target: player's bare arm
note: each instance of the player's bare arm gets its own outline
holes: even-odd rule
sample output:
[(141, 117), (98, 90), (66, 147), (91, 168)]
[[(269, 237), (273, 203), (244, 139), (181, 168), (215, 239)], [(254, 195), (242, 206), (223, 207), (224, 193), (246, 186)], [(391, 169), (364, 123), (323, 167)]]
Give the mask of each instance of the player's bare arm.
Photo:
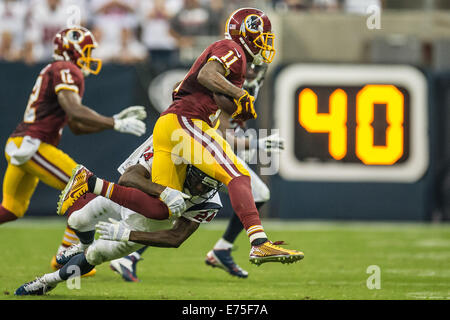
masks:
[(159, 247), (173, 248), (177, 248), (196, 231), (199, 226), (199, 223), (191, 221), (183, 217), (179, 217), (175, 222), (172, 229), (166, 230), (162, 230), (151, 232), (131, 231), (129, 237), (129, 241), (130, 241), (150, 246)]
[(135, 106), (129, 107), (123, 110), (118, 114), (113, 117), (106, 117), (83, 105), (81, 101), (81, 98), (76, 92), (68, 90), (60, 90), (57, 95), (58, 98), (58, 102), (67, 115), (69, 128), (76, 134), (86, 134), (98, 132), (109, 129), (113, 129), (120, 132), (133, 134), (139, 136), (146, 132), (146, 127), (145, 123), (140, 121), (146, 117), (146, 113), (143, 107), (139, 106)]
[(152, 182), (151, 177), (151, 173), (145, 168), (140, 164), (136, 164), (136, 165), (129, 167), (120, 178), (118, 182), (121, 186), (132, 187), (138, 189), (152, 196), (159, 197), (163, 191), (164, 191), (165, 187), (158, 184)]
[(66, 113), (68, 117), (69, 127), (75, 130), (77, 134), (86, 133), (91, 133), (114, 128), (114, 119), (110, 117), (106, 117), (99, 114), (93, 110), (83, 105), (80, 97), (76, 92), (67, 90), (62, 90), (58, 92), (58, 101), (60, 105)]
[(211, 60), (205, 64), (199, 72), (197, 78), (198, 82), (204, 86), (208, 89), (213, 92), (221, 93), (230, 97), (237, 100), (247, 93), (246, 91), (234, 85), (229, 81), (225, 77), (226, 71), (223, 65), (217, 61)]

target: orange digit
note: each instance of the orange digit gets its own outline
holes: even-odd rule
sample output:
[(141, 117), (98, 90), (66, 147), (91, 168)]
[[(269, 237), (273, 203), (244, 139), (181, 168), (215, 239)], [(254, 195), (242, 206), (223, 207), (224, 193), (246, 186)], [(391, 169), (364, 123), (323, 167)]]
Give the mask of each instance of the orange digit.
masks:
[(329, 101), (329, 113), (318, 113), (317, 95), (310, 89), (306, 88), (301, 91), (298, 99), (299, 117), (298, 121), (307, 131), (315, 133), (329, 133), (329, 153), (334, 159), (339, 160), (343, 158), (347, 152), (347, 128), (346, 124), (347, 120), (347, 94), (341, 89), (336, 89), (331, 95)]
[[(367, 85), (357, 94), (356, 109), (356, 118), (357, 122), (356, 135), (356, 154), (361, 161), (368, 165), (389, 165), (393, 164), (403, 156), (403, 149), (404, 129), (403, 125), (404, 117), (404, 98), (402, 93), (393, 85)], [(374, 130), (372, 126), (374, 119), (374, 104), (386, 104), (386, 113), (388, 126), (386, 134), (386, 146), (374, 146)]]

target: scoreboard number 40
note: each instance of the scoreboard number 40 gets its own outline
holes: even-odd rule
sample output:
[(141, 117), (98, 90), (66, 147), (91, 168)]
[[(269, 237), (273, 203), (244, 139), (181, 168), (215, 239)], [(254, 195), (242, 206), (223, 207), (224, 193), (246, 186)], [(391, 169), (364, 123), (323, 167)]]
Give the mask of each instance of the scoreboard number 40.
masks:
[(275, 127), (280, 129), (280, 135), (286, 139), (285, 151), (280, 155), (280, 176), (289, 180), (352, 181), (405, 182), (416, 182), (428, 168), (428, 118), (427, 83), (423, 74), (413, 66), (395, 65), (344, 65), (322, 64), (294, 64), (284, 68), (276, 75), (274, 87)]
[[(403, 146), (404, 98), (402, 92), (392, 85), (384, 85), (375, 84), (364, 86), (358, 93), (356, 97), (356, 156), (366, 165), (391, 165), (401, 158), (403, 154)], [(300, 92), (298, 98), (299, 116), (298, 121), (309, 132), (329, 133), (329, 153), (335, 160), (341, 160), (347, 153), (347, 93), (341, 89), (334, 90), (329, 98), (329, 113), (317, 113), (317, 95), (313, 90), (306, 88)], [(374, 118), (374, 104), (386, 104), (386, 118), (388, 125), (386, 129), (386, 146), (374, 146), (374, 129), (372, 125)]]

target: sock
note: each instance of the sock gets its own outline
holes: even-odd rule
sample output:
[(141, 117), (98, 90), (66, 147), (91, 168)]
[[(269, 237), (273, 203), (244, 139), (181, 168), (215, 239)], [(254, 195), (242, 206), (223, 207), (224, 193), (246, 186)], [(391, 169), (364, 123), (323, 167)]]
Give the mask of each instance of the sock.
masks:
[(87, 247), (94, 241), (95, 235), (95, 230), (93, 230), (82, 232), (75, 230), (75, 232), (79, 239), (81, 244), (82, 244), (82, 248), (86, 248)]
[[(227, 228), (222, 237), (222, 239), (229, 243), (232, 245), (235, 241), (237, 237), (244, 228), (238, 216), (233, 212), (233, 213), (228, 224)], [(256, 202), (255, 204), (257, 209), (259, 210), (259, 208), (266, 202)]]
[(57, 283), (63, 281), (60, 276), (59, 273), (59, 269), (58, 271), (54, 271), (56, 272), (46, 274), (42, 277), (44, 281), (48, 284), (52, 284)]
[(238, 216), (234, 213), (233, 213), (229, 221), (227, 228), (224, 233), (222, 237), (222, 239), (223, 239), (232, 244), (243, 229), (244, 229), (242, 224)]
[(68, 226), (66, 226), (66, 227), (62, 241), (58, 251), (59, 252), (63, 250), (72, 245), (79, 243), (79, 239), (74, 230), (72, 229)]
[[(130, 209), (148, 218), (158, 220), (164, 220), (170, 217), (168, 208), (159, 198), (149, 195), (144, 192), (134, 188), (126, 187), (108, 182), (98, 178), (94, 178), (97, 180), (91, 180), (91, 176), (87, 182), (93, 186), (93, 193), (103, 196), (122, 206)], [(91, 187), (87, 187), (91, 190)]]
[[(228, 189), (229, 195), (233, 209), (239, 218), (247, 232), (249, 239), (252, 244), (267, 241), (267, 237), (261, 224), (258, 211), (255, 204), (251, 190), (250, 176), (240, 176), (231, 180), (228, 185)], [(255, 242), (253, 242), (257, 239), (262, 239)]]
[(71, 258), (58, 272), (59, 272), (59, 277), (63, 280), (67, 280), (70, 276), (74, 275), (74, 270), (79, 270), (80, 274), (80, 276), (85, 274), (91, 271), (95, 266), (92, 265), (87, 262), (86, 258), (84, 253), (79, 253)]
[(141, 259), (141, 255), (148, 249), (148, 246), (145, 246), (140, 249), (129, 255), (135, 257), (137, 261)]
[(228, 241), (223, 238), (222, 238), (218, 240), (213, 249), (216, 250), (227, 250), (232, 248), (234, 244)]
[(72, 213), (81, 209), (88, 203), (97, 196), (98, 195), (96, 195), (92, 193), (87, 193), (83, 195), (78, 199), (77, 199), (71, 207), (70, 206), (65, 215), (69, 218)]
[(115, 184), (111, 182), (98, 178), (94, 175), (88, 178), (88, 191), (97, 195), (100, 195), (109, 199), (115, 186)]
[(16, 220), (18, 217), (13, 213), (5, 208), (4, 207), (3, 205), (0, 205), (0, 224)]

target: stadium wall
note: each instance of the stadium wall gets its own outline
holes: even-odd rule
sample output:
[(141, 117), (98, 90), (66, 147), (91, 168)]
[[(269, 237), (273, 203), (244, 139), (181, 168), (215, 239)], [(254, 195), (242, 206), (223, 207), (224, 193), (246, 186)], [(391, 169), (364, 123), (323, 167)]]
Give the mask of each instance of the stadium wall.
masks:
[[(262, 177), (270, 185), (272, 194), (271, 200), (263, 212), (264, 217), (287, 219), (332, 219), (355, 220), (427, 220), (432, 218), (433, 212), (445, 210), (445, 198), (444, 189), (449, 175), (450, 115), (448, 108), (450, 101), (450, 72), (440, 72), (426, 71), (429, 91), (427, 107), (428, 121), (429, 165), (423, 177), (413, 183), (374, 183), (323, 181), (289, 181), (278, 175)], [(133, 66), (105, 65), (100, 75), (87, 78), (84, 103), (102, 114), (112, 115), (128, 105), (141, 104), (146, 106), (149, 114), (147, 121), (149, 133), (159, 115), (149, 100), (147, 89), (153, 75)], [(92, 135), (74, 136), (67, 127), (64, 131), (60, 148), (79, 162), (94, 170), (98, 175), (115, 181), (118, 177), (117, 167), (146, 137), (139, 138), (110, 131)], [(0, 135), (4, 142), (22, 117), (31, 87), (42, 66), (29, 66), (22, 64), (0, 64), (0, 103)], [(27, 216), (54, 215), (58, 192), (40, 183), (33, 198)], [(274, 73), (268, 78), (264, 95), (259, 100), (258, 104), (262, 104), (262, 99), (269, 97), (272, 106), (274, 101), (274, 84), (278, 73)], [(0, 168), (2, 175), (6, 167), (6, 161), (3, 156), (0, 162)], [(230, 215), (229, 211), (223, 211), (221, 218)], [(271, 110), (266, 117), (274, 119)], [(264, 126), (259, 122), (254, 122), (255, 126)]]

